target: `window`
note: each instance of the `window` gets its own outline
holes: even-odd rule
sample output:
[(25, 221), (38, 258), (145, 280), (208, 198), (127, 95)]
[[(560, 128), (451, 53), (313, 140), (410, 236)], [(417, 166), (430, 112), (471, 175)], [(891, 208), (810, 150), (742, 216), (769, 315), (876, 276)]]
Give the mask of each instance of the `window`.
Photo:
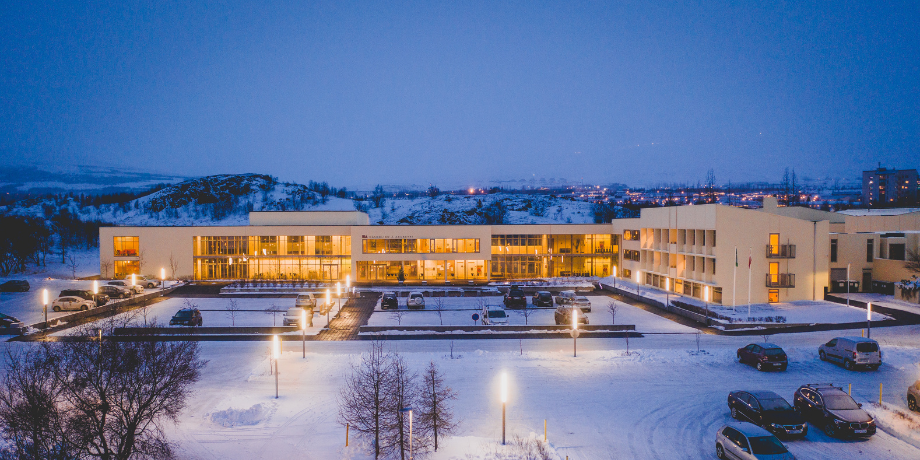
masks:
[(332, 236), (315, 236), (315, 255), (332, 255)]
[(624, 250), (624, 258), (627, 260), (636, 261), (640, 261), (640, 252), (637, 250)]
[(867, 240), (866, 253), (866, 261), (869, 262), (873, 262), (874, 258), (874, 240), (870, 238), (870, 239)]
[(115, 257), (138, 257), (139, 245), (139, 237), (132, 237), (114, 237), (114, 253)]
[(622, 272), (622, 277), (628, 279), (632, 277), (632, 271), (629, 269), (623, 269)]
[(287, 246), (286, 250), (287, 254), (294, 255), (305, 255), (304, 236), (287, 236)]
[(771, 262), (769, 265), (769, 269), (770, 281), (773, 283), (779, 283), (779, 267), (778, 269), (779, 264), (776, 262)]
[(779, 301), (779, 290), (777, 289), (770, 289), (768, 292), (768, 302), (771, 303), (778, 303)]
[(896, 244), (889, 244), (889, 251), (888, 258), (892, 260), (898, 260), (902, 261), (905, 260), (905, 253), (906, 251), (904, 243), (900, 243)]
[(831, 242), (830, 257), (830, 261), (833, 262), (837, 262), (838, 246), (838, 240), (836, 239), (832, 239)]
[(712, 259), (711, 266), (712, 270), (712, 274), (715, 275), (716, 273), (716, 259)]
[(779, 247), (780, 241), (779, 234), (775, 233), (771, 233), (769, 236), (770, 254), (775, 255), (779, 254)]
[(637, 230), (624, 230), (623, 239), (626, 240), (633, 240), (638, 241), (640, 238), (640, 232)]
[(133, 260), (132, 261), (116, 260), (114, 269), (115, 271), (115, 278), (123, 278), (129, 275), (134, 274), (139, 274), (140, 269), (140, 265), (139, 261)]

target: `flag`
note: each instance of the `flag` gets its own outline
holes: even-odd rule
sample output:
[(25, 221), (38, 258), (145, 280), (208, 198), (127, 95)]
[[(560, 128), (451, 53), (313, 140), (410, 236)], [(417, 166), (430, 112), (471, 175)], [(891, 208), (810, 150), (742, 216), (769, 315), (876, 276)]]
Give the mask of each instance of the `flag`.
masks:
[(752, 262), (752, 255), (750, 255), (749, 258), (749, 269), (751, 268)]
[(738, 267), (738, 251), (736, 246), (735, 251), (735, 267)]

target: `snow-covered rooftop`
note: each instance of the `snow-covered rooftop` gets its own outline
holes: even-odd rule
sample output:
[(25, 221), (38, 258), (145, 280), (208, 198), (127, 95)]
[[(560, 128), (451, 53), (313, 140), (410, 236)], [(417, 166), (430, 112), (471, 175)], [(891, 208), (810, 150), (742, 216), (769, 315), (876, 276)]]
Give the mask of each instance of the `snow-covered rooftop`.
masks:
[(920, 208), (890, 208), (888, 209), (851, 209), (839, 211), (839, 213), (851, 216), (893, 216), (906, 214), (920, 212)]

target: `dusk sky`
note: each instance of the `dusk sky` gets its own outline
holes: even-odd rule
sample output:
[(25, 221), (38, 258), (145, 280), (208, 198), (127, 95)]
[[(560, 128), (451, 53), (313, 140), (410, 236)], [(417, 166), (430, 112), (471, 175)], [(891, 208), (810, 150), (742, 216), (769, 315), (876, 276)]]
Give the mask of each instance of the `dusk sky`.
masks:
[(196, 2), (65, 2), (15, 1), (0, 8), (0, 165), (97, 164), (184, 175), (252, 172), (272, 174), (290, 181), (322, 180), (355, 189), (374, 184), (485, 184), (492, 180), (559, 178), (597, 183), (699, 182), (712, 167), (719, 181), (779, 180), (786, 166), (803, 176), (852, 178), (877, 165), (920, 168), (920, 2), (854, 2), (573, 2), (225, 2), (203, 5)]

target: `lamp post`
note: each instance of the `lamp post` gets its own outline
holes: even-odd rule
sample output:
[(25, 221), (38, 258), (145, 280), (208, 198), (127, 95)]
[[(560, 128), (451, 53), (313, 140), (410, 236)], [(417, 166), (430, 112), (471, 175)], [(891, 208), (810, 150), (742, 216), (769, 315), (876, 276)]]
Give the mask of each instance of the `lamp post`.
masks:
[(872, 313), (871, 303), (867, 303), (867, 338), (871, 338), (871, 311)]
[(613, 273), (614, 289), (616, 289), (616, 277), (617, 279), (618, 270), (616, 265), (614, 265), (613, 268)]
[(506, 444), (505, 443), (506, 412), (507, 394), (508, 396), (507, 387), (507, 373), (503, 372), (501, 375), (501, 385), (500, 392), (502, 407), (502, 445)]
[(341, 294), (342, 296), (341, 286), (340, 282), (336, 282), (336, 291), (337, 301), (338, 305), (337, 314), (341, 311)]
[(665, 277), (666, 301), (666, 308), (669, 307), (669, 298), (670, 288), (669, 277)]
[(166, 275), (165, 268), (161, 268), (160, 274), (161, 276), (161, 287), (164, 288), (166, 287), (165, 281)]
[(303, 357), (305, 360), (305, 334), (307, 317), (306, 313), (306, 309), (302, 309), (301, 316), (301, 320), (300, 324), (302, 332), (303, 353)]
[(711, 287), (709, 286), (704, 286), (703, 291), (703, 299), (705, 303), (706, 309), (706, 324), (708, 327), (710, 322), (709, 309), (709, 294), (710, 296)]
[(48, 291), (47, 289), (43, 289), (42, 297), (43, 303), (43, 310), (45, 325), (45, 327), (47, 327), (48, 317), (48, 312), (47, 314), (49, 300)]
[(331, 294), (330, 289), (326, 288), (326, 301), (327, 319), (327, 323), (326, 328), (331, 330), (330, 325), (330, 315), (329, 315), (331, 308)]
[(345, 287), (345, 291), (346, 295), (347, 296), (351, 287), (351, 282), (350, 275), (346, 275)]
[(275, 371), (276, 395), (276, 400), (279, 396), (279, 376), (280, 371), (278, 366), (280, 354), (280, 340), (278, 335), (274, 335), (273, 338), (272, 355), (273, 355)]
[(400, 411), (402, 413), (408, 413), (409, 415), (409, 459), (412, 460), (413, 456), (413, 410), (410, 406), (405, 408), (401, 408)]
[(572, 330), (571, 334), (573, 338), (573, 357), (577, 357), (577, 338), (579, 334), (578, 329), (578, 307), (574, 305), (572, 307)]

